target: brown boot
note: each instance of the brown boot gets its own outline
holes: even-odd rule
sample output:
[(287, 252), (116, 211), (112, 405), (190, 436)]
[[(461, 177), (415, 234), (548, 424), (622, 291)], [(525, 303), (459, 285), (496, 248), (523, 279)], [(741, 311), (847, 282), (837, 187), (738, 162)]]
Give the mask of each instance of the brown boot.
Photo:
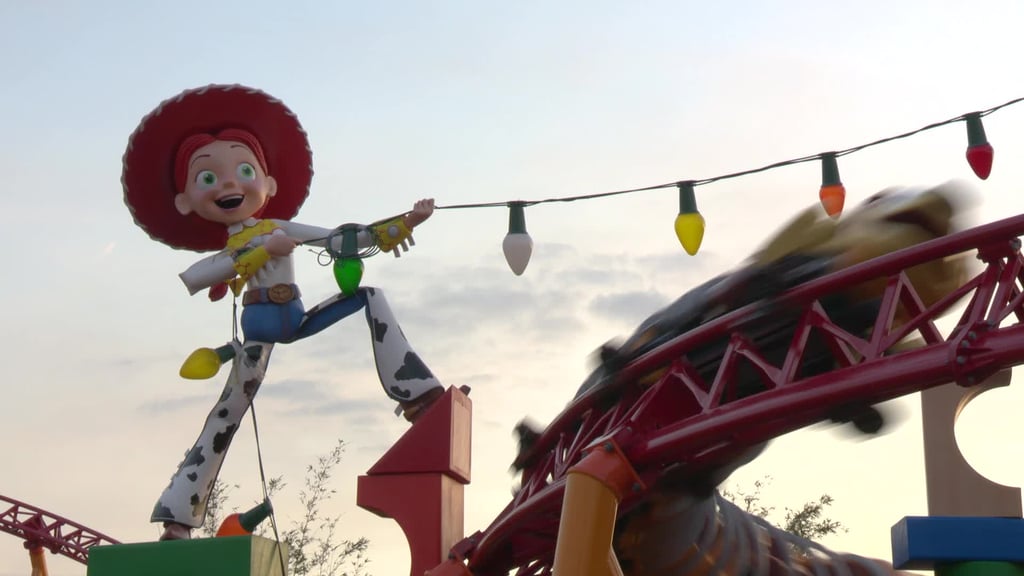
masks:
[(408, 401), (400, 401), (399, 403), (403, 411), (403, 416), (408, 422), (413, 423), (435, 402), (444, 394), (444, 388), (440, 387), (435, 387), (416, 398)]
[(185, 525), (173, 522), (166, 522), (164, 525), (164, 531), (158, 540), (163, 541), (176, 540), (191, 539), (191, 528)]
[[(400, 401), (399, 404), (403, 411), (403, 415), (408, 422), (413, 423), (424, 413), (444, 394), (445, 390), (443, 387), (436, 387), (423, 394), (417, 398), (409, 401)], [(460, 391), (464, 394), (468, 395), (470, 391), (470, 386), (463, 385), (459, 387)]]

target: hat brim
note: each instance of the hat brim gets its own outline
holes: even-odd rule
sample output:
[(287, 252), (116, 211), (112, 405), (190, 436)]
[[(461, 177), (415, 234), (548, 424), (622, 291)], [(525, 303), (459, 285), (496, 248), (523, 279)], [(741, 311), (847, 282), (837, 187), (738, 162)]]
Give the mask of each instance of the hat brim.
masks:
[(218, 250), (224, 248), (226, 232), (225, 225), (204, 220), (194, 214), (183, 216), (175, 209), (174, 161), (179, 146), (184, 139), (196, 133), (214, 133), (227, 128), (241, 128), (255, 135), (263, 148), (268, 173), (277, 181), (277, 193), (268, 200), (261, 213), (264, 218), (289, 219), (294, 216), (308, 195), (312, 174), (312, 156), (307, 136), (294, 113), (281, 102), (262, 91), (237, 85), (213, 85), (187, 90), (163, 102), (142, 120), (130, 138), (123, 159), (122, 183), (125, 201), (136, 223), (152, 238), (176, 248), (197, 251)]

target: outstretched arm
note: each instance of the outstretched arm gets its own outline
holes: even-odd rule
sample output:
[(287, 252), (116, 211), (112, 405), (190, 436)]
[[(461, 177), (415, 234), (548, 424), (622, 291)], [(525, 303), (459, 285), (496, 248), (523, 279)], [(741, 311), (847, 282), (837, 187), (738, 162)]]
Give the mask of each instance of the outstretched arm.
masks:
[[(412, 210), (398, 217), (380, 222), (360, 230), (357, 235), (357, 246), (361, 249), (376, 245), (383, 251), (393, 251), (397, 257), (400, 248), (407, 251), (413, 228), (428, 219), (434, 211), (434, 199), (422, 199), (415, 203)], [(332, 233), (331, 229), (288, 221), (278, 220), (276, 222), (281, 228), (296, 244), (301, 243), (313, 246), (326, 247), (327, 239)], [(342, 235), (333, 236), (331, 250), (341, 251)]]
[(415, 203), (412, 211), (402, 216), (405, 224), (410, 230), (429, 218), (432, 214), (435, 207), (435, 203), (433, 198), (419, 200)]
[[(280, 220), (276, 222), (287, 235), (298, 243), (312, 246), (325, 247), (328, 236), (332, 233), (332, 229)], [(359, 248), (366, 248), (374, 245), (374, 239), (367, 229), (363, 229), (358, 232), (357, 239)], [(332, 240), (332, 250), (341, 250), (342, 235), (336, 235)]]
[(412, 240), (411, 236), (413, 228), (430, 217), (434, 210), (434, 199), (421, 199), (415, 203), (412, 211), (406, 213), (399, 217), (379, 223), (373, 226), (374, 232), (377, 237), (377, 245), (383, 251), (393, 252), (395, 256), (399, 257), (401, 251), (407, 251)]
[(195, 263), (179, 275), (191, 295), (195, 294), (202, 290), (224, 282), (236, 276), (235, 261), (227, 251), (222, 251), (205, 258)]

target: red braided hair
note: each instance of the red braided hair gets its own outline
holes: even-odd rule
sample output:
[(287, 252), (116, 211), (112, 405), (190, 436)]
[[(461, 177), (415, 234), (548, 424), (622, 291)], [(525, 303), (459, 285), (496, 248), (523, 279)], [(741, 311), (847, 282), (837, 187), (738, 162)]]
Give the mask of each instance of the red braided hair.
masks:
[(198, 133), (188, 137), (182, 142), (178, 149), (175, 157), (174, 172), (174, 179), (175, 189), (179, 192), (183, 192), (188, 175), (189, 160), (197, 150), (216, 141), (222, 141), (237, 142), (245, 145), (252, 151), (265, 174), (269, 174), (269, 170), (262, 147), (258, 139), (250, 132), (242, 129), (228, 128), (214, 134), (206, 133)]

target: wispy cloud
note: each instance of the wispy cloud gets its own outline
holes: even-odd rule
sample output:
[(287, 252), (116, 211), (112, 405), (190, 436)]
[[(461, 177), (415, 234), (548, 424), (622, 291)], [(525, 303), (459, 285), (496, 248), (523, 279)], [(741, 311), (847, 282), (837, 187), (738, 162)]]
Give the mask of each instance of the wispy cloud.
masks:
[(323, 390), (320, 383), (305, 379), (289, 378), (272, 382), (261, 388), (259, 393), (261, 398), (282, 400), (298, 404), (313, 403), (321, 403), (334, 398)]
[(378, 424), (377, 419), (385, 402), (375, 389), (355, 390), (338, 383), (339, 374), (330, 374), (319, 380), (308, 378), (295, 378), (264, 383), (258, 395), (264, 404), (278, 413), (291, 416), (319, 418), (344, 416), (346, 423), (372, 426)]
[(318, 403), (303, 403), (285, 411), (290, 415), (322, 417), (345, 415), (349, 416), (348, 421), (371, 425), (382, 419), (378, 416), (382, 411), (383, 400), (337, 398), (329, 401)]
[(149, 401), (142, 403), (139, 407), (140, 411), (153, 415), (160, 414), (160, 415), (172, 413), (194, 407), (201, 404), (208, 404), (212, 405), (216, 398), (215, 394), (209, 395), (197, 395), (167, 398)]
[(588, 311), (611, 320), (625, 324), (635, 324), (666, 305), (671, 299), (655, 289), (645, 291), (632, 291), (599, 295), (589, 302)]

